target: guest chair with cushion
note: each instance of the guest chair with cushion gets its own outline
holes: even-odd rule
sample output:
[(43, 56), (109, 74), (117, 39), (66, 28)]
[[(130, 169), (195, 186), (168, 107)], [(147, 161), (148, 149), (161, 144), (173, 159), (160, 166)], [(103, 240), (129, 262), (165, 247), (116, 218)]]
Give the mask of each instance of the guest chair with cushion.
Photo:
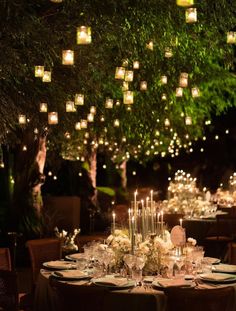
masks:
[(12, 268), (11, 262), (11, 258), (9, 248), (0, 248), (0, 270), (11, 270)]
[(31, 262), (32, 278), (33, 286), (36, 284), (39, 272), (42, 267), (43, 263), (49, 261), (53, 260), (57, 260), (61, 258), (61, 243), (59, 239), (51, 238), (45, 238), (43, 239), (28, 240), (26, 244), (28, 248)]
[(235, 294), (233, 286), (231, 287), (227, 286), (227, 287), (216, 288), (212, 289), (189, 289), (177, 287), (168, 288), (165, 292), (167, 296), (167, 311), (174, 311), (178, 310), (185, 311), (231, 311), (235, 311), (236, 306), (235, 303)]
[(18, 310), (18, 298), (17, 279), (17, 275), (15, 271), (5, 270), (0, 270), (0, 310), (14, 311)]

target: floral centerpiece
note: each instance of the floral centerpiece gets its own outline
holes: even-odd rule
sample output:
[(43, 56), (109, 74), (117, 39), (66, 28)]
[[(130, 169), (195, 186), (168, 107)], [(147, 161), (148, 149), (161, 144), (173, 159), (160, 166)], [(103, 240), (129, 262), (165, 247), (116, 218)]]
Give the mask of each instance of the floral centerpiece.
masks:
[(74, 229), (73, 233), (68, 233), (67, 231), (63, 230), (60, 232), (58, 228), (56, 227), (55, 226), (54, 230), (56, 237), (57, 237), (61, 240), (62, 246), (62, 250), (65, 252), (78, 251), (78, 247), (75, 242), (76, 235), (77, 236), (80, 232), (80, 228)]
[[(146, 260), (145, 265), (143, 270), (145, 274), (155, 274), (159, 272), (161, 267), (165, 265), (166, 256), (174, 247), (170, 239), (170, 233), (164, 230), (163, 237), (157, 236), (153, 236), (147, 237), (145, 241), (142, 242), (142, 236), (139, 234), (136, 235), (136, 241), (135, 254), (138, 256), (145, 256)], [(129, 236), (127, 230), (115, 230), (107, 239), (107, 243), (109, 247), (111, 247), (114, 253), (114, 259), (112, 265), (116, 268), (121, 268), (124, 264), (124, 255), (131, 252), (131, 244)]]

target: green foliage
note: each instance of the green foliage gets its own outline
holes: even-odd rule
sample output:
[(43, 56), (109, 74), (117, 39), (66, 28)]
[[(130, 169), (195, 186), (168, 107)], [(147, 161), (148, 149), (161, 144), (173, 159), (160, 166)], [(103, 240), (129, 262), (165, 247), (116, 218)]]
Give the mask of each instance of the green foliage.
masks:
[(112, 188), (106, 187), (96, 187), (97, 190), (103, 193), (109, 195), (107, 196), (113, 197), (115, 196), (115, 192)]

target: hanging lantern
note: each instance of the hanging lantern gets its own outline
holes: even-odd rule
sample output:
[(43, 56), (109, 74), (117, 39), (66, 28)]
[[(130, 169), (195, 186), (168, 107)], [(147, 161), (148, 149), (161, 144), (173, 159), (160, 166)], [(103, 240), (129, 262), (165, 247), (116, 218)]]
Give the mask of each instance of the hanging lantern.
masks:
[(39, 77), (42, 78), (44, 74), (44, 66), (35, 66), (35, 77)]
[(192, 125), (192, 118), (188, 116), (185, 118), (185, 124), (188, 125)]
[(180, 74), (179, 82), (179, 86), (184, 88), (185, 87), (189, 86), (188, 85), (188, 73), (184, 73), (184, 72)]
[(82, 26), (77, 28), (77, 44), (82, 45), (90, 44), (92, 40), (91, 33), (91, 27)]
[(195, 98), (200, 97), (200, 91), (198, 87), (194, 87), (191, 89), (192, 97)]
[(188, 8), (185, 13), (186, 23), (193, 23), (197, 22), (197, 9), (195, 8)]
[(128, 59), (124, 59), (122, 62), (122, 67), (128, 67), (129, 62)]
[(26, 116), (21, 114), (21, 115), (18, 116), (18, 120), (19, 124), (24, 125), (22, 124), (26, 124)]
[(139, 69), (140, 66), (139, 61), (134, 61), (133, 64), (133, 69)]
[(48, 108), (47, 103), (40, 103), (40, 112), (43, 112), (44, 113), (48, 111)]
[(155, 49), (154, 48), (154, 46), (153, 41), (149, 41), (146, 45), (147, 48), (151, 50)]
[(82, 119), (80, 123), (81, 125), (81, 129), (86, 129), (87, 127), (87, 120), (83, 119)]
[(71, 138), (71, 134), (69, 132), (65, 132), (64, 136), (65, 136), (66, 139), (70, 139)]
[(161, 97), (161, 98), (163, 101), (167, 100), (167, 96), (166, 93), (163, 93)]
[(115, 79), (119, 79), (123, 80), (125, 76), (125, 68), (123, 67), (116, 67), (115, 78)]
[(104, 116), (101, 116), (100, 121), (102, 122), (106, 121), (105, 120)]
[(75, 130), (81, 130), (81, 123), (80, 122), (76, 122), (75, 125)]
[(73, 65), (74, 63), (74, 51), (70, 50), (63, 50), (62, 53), (62, 64), (65, 65)]
[(48, 124), (53, 125), (58, 124), (58, 113), (56, 112), (51, 112), (49, 113), (48, 114)]
[(178, 87), (177, 89), (176, 87), (176, 97), (182, 97), (183, 95), (183, 88), (182, 87)]
[(167, 117), (164, 121), (164, 123), (165, 127), (169, 127), (170, 126), (170, 122), (168, 118)]
[(232, 44), (236, 44), (236, 32), (230, 31), (231, 32), (227, 32), (227, 43)]
[(127, 81), (123, 81), (123, 84), (122, 91), (126, 91), (129, 90), (129, 83)]
[(44, 71), (44, 73), (42, 79), (43, 82), (51, 82), (51, 71)]
[(127, 91), (123, 93), (123, 100), (124, 104), (129, 104), (127, 105), (133, 104), (134, 96), (133, 91)]
[(94, 115), (96, 114), (96, 107), (95, 106), (91, 106), (90, 109), (90, 113)]
[(118, 100), (117, 99), (115, 105), (118, 106), (120, 106), (120, 101)]
[(114, 108), (113, 107), (113, 99), (107, 98), (105, 104), (105, 108), (110, 109)]
[(66, 104), (66, 112), (75, 112), (76, 110), (75, 105), (73, 101), (67, 101)]
[(164, 56), (167, 58), (171, 58), (173, 55), (172, 49), (168, 47), (166, 49), (165, 47), (165, 52)]
[(88, 123), (89, 122), (93, 122), (94, 120), (94, 115), (91, 113), (90, 112), (87, 116)]
[(125, 71), (125, 81), (130, 82), (134, 81), (133, 80), (133, 72), (134, 71), (129, 70)]
[(84, 95), (82, 94), (75, 94), (75, 105), (84, 105)]
[(161, 84), (167, 84), (167, 76), (163, 75), (164, 76), (161, 76), (160, 80)]
[(147, 81), (141, 81), (140, 84), (140, 90), (142, 91), (146, 91), (147, 89)]
[(114, 127), (119, 127), (120, 123), (119, 119), (115, 119), (114, 122)]
[(176, 2), (178, 6), (187, 7), (192, 6), (194, 4), (194, 0), (177, 0)]

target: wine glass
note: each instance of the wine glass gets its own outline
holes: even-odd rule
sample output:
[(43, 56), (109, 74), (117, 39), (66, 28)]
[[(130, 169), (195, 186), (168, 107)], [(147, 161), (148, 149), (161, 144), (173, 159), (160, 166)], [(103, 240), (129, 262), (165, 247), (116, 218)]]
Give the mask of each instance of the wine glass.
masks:
[(135, 263), (134, 259), (134, 255), (130, 254), (125, 254), (123, 258), (123, 259), (129, 270), (129, 275), (133, 274), (132, 273), (132, 269)]

